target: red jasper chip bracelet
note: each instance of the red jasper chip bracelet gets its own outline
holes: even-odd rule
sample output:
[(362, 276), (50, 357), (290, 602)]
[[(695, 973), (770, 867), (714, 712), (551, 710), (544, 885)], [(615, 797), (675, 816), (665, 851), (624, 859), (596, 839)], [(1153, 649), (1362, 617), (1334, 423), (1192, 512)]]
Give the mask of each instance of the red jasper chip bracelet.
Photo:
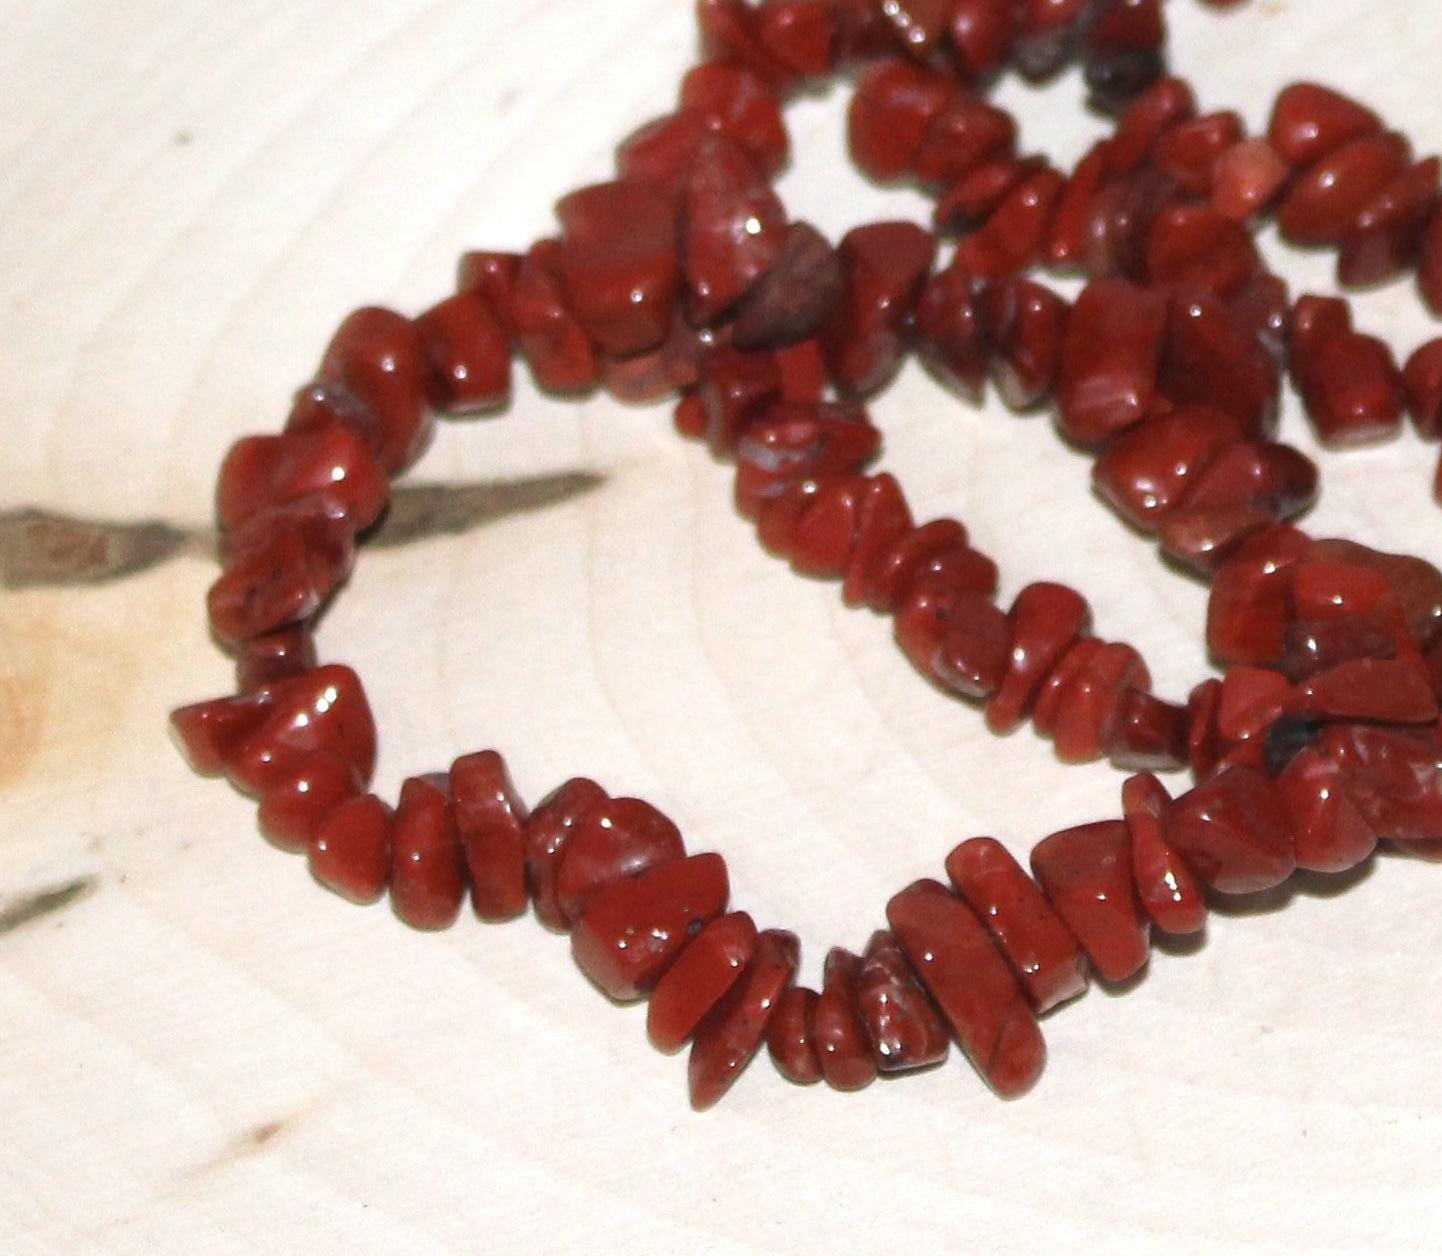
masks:
[[(1345, 448), (1395, 435), (1406, 412), (1426, 439), (1442, 431), (1442, 339), (1421, 347), (1400, 370), (1386, 344), (1356, 329), (1344, 298), (1289, 295), (1252, 242), (1263, 214), (1294, 244), (1336, 246), (1342, 286), (1372, 285), (1412, 271), (1429, 307), (1442, 314), (1442, 218), (1438, 158), (1421, 159), (1370, 110), (1318, 85), (1294, 84), (1279, 96), (1266, 136), (1249, 138), (1236, 113), (1200, 113), (1190, 86), (1166, 75), (1159, 0), (700, 0), (703, 63), (685, 76), (677, 108), (619, 145), (616, 178), (560, 200), (560, 233), (519, 254), (472, 252), (461, 261), (458, 292), (416, 319), (365, 308), (344, 321), (279, 435), (242, 438), (225, 457), (217, 492), (223, 570), (207, 599), (214, 636), (237, 656), (239, 694), (179, 709), (171, 721), (194, 768), (258, 798), (262, 831), (281, 848), (305, 852), (319, 882), (360, 903), (388, 894), (396, 915), (421, 930), (454, 924), (466, 896), (485, 922), (534, 913), (569, 936), (577, 965), (612, 1000), (649, 999), (647, 1034), (663, 1052), (689, 1045), (692, 1105), (714, 1105), (764, 1044), (784, 1078), (846, 1091), (943, 1061), (953, 1040), (997, 1095), (1024, 1094), (1046, 1060), (1038, 1018), (1084, 992), (1090, 976), (1121, 983), (1145, 968), (1151, 932), (1197, 933), (1213, 897), (1269, 890), (1301, 868), (1339, 873), (1369, 858), (1381, 840), (1430, 858), (1442, 853), (1442, 574), (1423, 560), (1305, 535), (1293, 523), (1318, 490), (1311, 461), (1274, 438), (1284, 373), (1325, 444)], [(949, 884), (923, 879), (894, 894), (863, 952), (829, 951), (819, 991), (796, 984), (799, 940), (733, 909), (723, 857), (689, 852), (676, 825), (648, 804), (576, 777), (528, 811), (494, 750), (406, 780), (394, 809), (370, 792), (377, 736), (361, 682), (348, 667), (317, 662), (312, 630), (388, 505), (389, 483), (425, 451), (434, 414), (488, 413), (507, 404), (517, 353), (545, 391), (647, 401), (678, 395), (676, 427), (736, 464), (735, 503), (767, 548), (805, 575), (840, 580), (846, 604), (892, 615), (900, 650), (931, 683), (981, 709), (998, 734), (1029, 718), (1069, 763), (1106, 758), (1128, 770), (1120, 817), (1052, 833), (1032, 849), (1029, 874), (993, 837), (964, 840), (944, 860)], [(1037, 582), (998, 607), (996, 569), (957, 519), (916, 520), (895, 477), (870, 471), (882, 445), (865, 405), (913, 351), (938, 380), (972, 403), (991, 385), (1013, 410), (1051, 409), (1062, 438), (1095, 454), (1093, 488), (1127, 525), (1155, 538), (1171, 564), (1211, 583), (1206, 642), (1225, 671), (1174, 703), (1156, 696), (1139, 652), (1095, 635), (1087, 601), (1064, 584)], [(811, 79), (856, 70), (848, 127), (854, 160), (873, 179), (914, 181), (936, 197), (933, 232), (902, 221), (861, 225), (835, 245), (786, 213), (771, 184), (789, 155), (782, 104)], [(1074, 60), (1114, 129), (1067, 174), (1018, 151), (1018, 126), (985, 92), (1005, 67), (1042, 80)], [(1033, 277), (1041, 268), (1086, 277), (1074, 304)], [(1185, 767), (1196, 783), (1174, 799), (1154, 773)], [(937, 236), (957, 237), (944, 266)]]

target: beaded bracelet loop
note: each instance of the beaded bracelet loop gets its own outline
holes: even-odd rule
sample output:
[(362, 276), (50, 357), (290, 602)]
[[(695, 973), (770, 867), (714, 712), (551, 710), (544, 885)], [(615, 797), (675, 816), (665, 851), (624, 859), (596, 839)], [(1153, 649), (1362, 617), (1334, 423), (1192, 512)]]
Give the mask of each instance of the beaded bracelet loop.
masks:
[[(1441, 171), (1362, 105), (1310, 83), (1282, 92), (1265, 136), (1248, 138), (1236, 113), (1200, 113), (1190, 86), (1166, 75), (1160, 0), (700, 0), (703, 62), (683, 78), (678, 106), (619, 145), (616, 179), (561, 199), (558, 234), (519, 254), (477, 251), (462, 259), (457, 293), (415, 319), (369, 307), (345, 320), (278, 436), (244, 437), (226, 455), (217, 490), (223, 570), (207, 597), (213, 635), (238, 657), (238, 694), (177, 710), (171, 721), (193, 766), (258, 798), (261, 829), (279, 847), (305, 853), (318, 881), (361, 903), (383, 896), (415, 928), (449, 927), (467, 895), (482, 921), (535, 915), (566, 932), (583, 973), (612, 1000), (649, 999), (647, 1034), (665, 1052), (689, 1045), (692, 1105), (715, 1104), (764, 1043), (785, 1078), (847, 1090), (944, 1060), (953, 1039), (997, 1095), (1018, 1096), (1034, 1085), (1046, 1057), (1038, 1018), (1099, 981), (1124, 982), (1147, 964), (1150, 934), (1200, 931), (1212, 897), (1270, 889), (1301, 869), (1339, 873), (1369, 858), (1381, 840), (1427, 858), (1442, 854), (1442, 574), (1424, 560), (1308, 536), (1291, 522), (1316, 500), (1316, 467), (1274, 437), (1284, 371), (1325, 445), (1348, 448), (1397, 434), (1406, 411), (1425, 438), (1442, 430), (1442, 339), (1422, 346), (1400, 370), (1386, 344), (1355, 329), (1344, 298), (1289, 295), (1263, 264), (1251, 232), (1269, 214), (1292, 244), (1337, 246), (1339, 284), (1365, 287), (1414, 270), (1423, 299), (1442, 314)], [(928, 681), (982, 710), (998, 734), (1029, 718), (1068, 763), (1106, 758), (1127, 770), (1120, 817), (1050, 834), (1031, 851), (1031, 875), (993, 838), (964, 840), (944, 860), (947, 882), (920, 880), (893, 896), (864, 951), (829, 951), (819, 991), (795, 984), (799, 941), (732, 909), (722, 856), (689, 853), (675, 824), (648, 804), (576, 777), (528, 811), (491, 749), (405, 782), (394, 810), (370, 792), (376, 733), (360, 679), (346, 666), (317, 663), (312, 629), (388, 506), (389, 483), (426, 449), (434, 414), (490, 413), (507, 405), (516, 353), (546, 392), (650, 401), (677, 395), (676, 428), (736, 464), (735, 501), (766, 547), (804, 575), (841, 581), (846, 603), (892, 615), (899, 648)], [(1181, 570), (1211, 582), (1206, 642), (1224, 670), (1175, 703), (1156, 696), (1139, 652), (1095, 635), (1086, 599), (1061, 583), (1033, 583), (1000, 609), (996, 569), (957, 519), (915, 520), (895, 477), (872, 471), (882, 440), (865, 407), (913, 350), (933, 375), (971, 404), (990, 386), (1012, 410), (1052, 409), (1061, 438), (1094, 454), (1095, 491)], [(783, 101), (810, 79), (856, 70), (848, 121), (851, 155), (870, 178), (914, 181), (936, 197), (932, 231), (898, 221), (856, 227), (836, 245), (786, 212), (770, 183), (788, 158)], [(1067, 174), (1017, 150), (1017, 127), (985, 90), (1005, 67), (1040, 80), (1075, 60), (1114, 129)], [(1041, 268), (1086, 278), (1073, 304), (1034, 277)], [(1174, 799), (1155, 773), (1186, 768), (1196, 783)], [(957, 239), (944, 266), (938, 236)]]

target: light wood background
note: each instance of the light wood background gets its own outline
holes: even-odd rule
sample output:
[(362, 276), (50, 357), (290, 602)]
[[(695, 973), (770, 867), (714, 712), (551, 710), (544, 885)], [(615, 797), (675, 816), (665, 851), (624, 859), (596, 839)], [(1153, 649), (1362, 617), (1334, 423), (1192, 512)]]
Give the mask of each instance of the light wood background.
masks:
[[(606, 1008), (572, 968), (565, 944), (530, 921), (426, 937), (328, 897), (256, 835), (250, 804), (187, 773), (164, 735), (166, 709), (229, 684), (202, 626), (212, 475), (236, 435), (273, 428), (342, 313), (372, 299), (417, 311), (444, 292), (465, 246), (521, 246), (547, 227), (555, 196), (606, 171), (611, 142), (669, 105), (693, 41), (683, 0), (239, 0), (0, 0), (0, 687), (0, 1250), (7, 1253), (989, 1251), (1437, 1251), (1442, 1232), (1436, 1161), (1442, 1142), (1442, 868), (1388, 857), (1337, 897), (1323, 883), (1215, 920), (1196, 954), (1157, 953), (1146, 981), (1122, 999), (1096, 991), (1046, 1025), (1053, 1060), (1032, 1097), (999, 1105), (961, 1064), (852, 1096), (787, 1088), (762, 1061), (709, 1116), (688, 1113), (683, 1064), (646, 1046), (642, 1011)], [(969, 834), (995, 832), (1022, 850), (1048, 830), (1114, 813), (1118, 776), (1106, 767), (1061, 768), (1028, 732), (1002, 742), (911, 675), (877, 621), (766, 559), (729, 507), (727, 474), (671, 435), (665, 412), (545, 402), (524, 387), (506, 418), (446, 428), (324, 631), (323, 651), (362, 670), (382, 724), (381, 787), (486, 744), (503, 747), (530, 798), (577, 772), (654, 800), (732, 865), (738, 904), (801, 933), (811, 980), (829, 943), (863, 944), (889, 894)], [(1003, 567), (1006, 594), (1042, 575), (1073, 580), (1095, 600), (1101, 631), (1141, 643), (1172, 696), (1201, 676), (1202, 589), (1168, 574), (1088, 496), (1083, 461), (1061, 450), (1044, 424), (960, 409), (913, 370), (876, 406), (893, 466), (922, 510), (958, 513)], [(1278, 85), (1308, 75), (1359, 92), (1429, 149), (1442, 137), (1436, 78), (1442, 15), (1411, 0), (1258, 0), (1224, 17), (1172, 0), (1177, 66), (1200, 81), (1207, 107), (1238, 106), (1255, 126)], [(1313, 526), (1442, 560), (1442, 529), (1427, 492), (1435, 453), (1412, 442), (1324, 462), (1326, 494)], [(833, 232), (867, 219), (924, 212), (916, 196), (867, 187), (845, 168), (837, 98), (793, 110), (799, 156), (784, 186), (789, 207)], [(1071, 77), (1042, 95), (1007, 86), (1033, 146), (1072, 158), (1093, 131)], [(1363, 321), (1410, 346), (1428, 330), (1405, 285), (1361, 301)], [(1330, 284), (1326, 258), (1279, 262), (1299, 283)]]

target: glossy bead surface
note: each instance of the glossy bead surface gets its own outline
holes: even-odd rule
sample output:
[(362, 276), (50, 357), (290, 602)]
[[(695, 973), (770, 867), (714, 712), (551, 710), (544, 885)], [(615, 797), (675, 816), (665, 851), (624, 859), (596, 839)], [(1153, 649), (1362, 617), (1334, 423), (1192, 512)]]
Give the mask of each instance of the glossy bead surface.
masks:
[(265, 837), (282, 850), (298, 852), (306, 849), (331, 811), (343, 802), (360, 794), (364, 785), (353, 765), (332, 754), (314, 753), (304, 757), (266, 790), (258, 807), (258, 823)]
[(687, 288), (687, 314), (695, 325), (708, 325), (733, 306), (780, 257), (786, 238), (786, 216), (780, 201), (746, 154), (736, 145), (720, 139), (707, 142), (698, 152), (682, 191), (682, 255)]
[(796, 343), (815, 335), (841, 297), (845, 280), (834, 247), (813, 227), (801, 221), (788, 225), (769, 267), (750, 283), (736, 308), (731, 342), (741, 349), (772, 348)]
[(824, 983), (812, 1015), (813, 1037), (824, 1080), (833, 1089), (843, 1091), (859, 1090), (870, 1084), (878, 1076), (878, 1066), (873, 1056), (870, 1041), (857, 1009), (857, 992), (862, 963), (859, 957), (841, 948), (833, 948), (827, 956), (824, 968)]
[(966, 1056), (986, 1083), (1002, 1098), (1020, 1097), (1034, 1085), (1044, 1067), (1046, 1052), (1040, 1029), (1015, 978), (975, 914), (965, 903), (934, 881), (918, 881), (892, 897), (886, 907), (887, 922), (916, 973), (932, 997)]
[(1187, 407), (1150, 419), (1134, 428), (1108, 447), (1094, 464), (1092, 479), (1097, 492), (1119, 515), (1145, 532), (1156, 531), (1162, 517), (1183, 499), (1204, 468), (1239, 434), (1239, 423), (1229, 415), (1204, 407)]
[(412, 777), (403, 783), (392, 826), (391, 905), (397, 916), (413, 928), (428, 930), (446, 929), (456, 921), (465, 891), (465, 862), (444, 778)]
[(881, 929), (872, 935), (865, 952), (856, 984), (856, 1010), (866, 1030), (877, 1066), (883, 1073), (905, 1072), (944, 1061), (951, 1044), (944, 1024), (892, 933)]
[(1087, 967), (1080, 946), (1033, 881), (1001, 842), (980, 836), (961, 843), (946, 858), (946, 871), (954, 887), (986, 926), (1017, 975), (1033, 1008), (1040, 1014), (1084, 992), (1087, 981)]
[(608, 997), (622, 1002), (643, 997), (653, 988), (693, 936), (724, 911), (730, 891), (725, 863), (719, 855), (708, 853), (659, 864), (639, 875), (611, 882), (591, 897), (571, 933), (572, 954), (584, 974)]
[(1204, 883), (1225, 894), (1246, 894), (1270, 889), (1286, 880), (1296, 868), (1296, 856), (1286, 813), (1274, 783), (1253, 767), (1238, 766), (1225, 769), (1174, 800), (1164, 826), (1165, 839)]
[(376, 446), (374, 452), (385, 472), (393, 474), (410, 465), (425, 450), (433, 427), (426, 410), (425, 353), (422, 336), (414, 323), (391, 310), (369, 307), (355, 311), (343, 322), (327, 348), (317, 374), (318, 379), (339, 384), (366, 407), (375, 420)]
[(1023, 588), (1018, 594), (1008, 614), (1011, 628), (1011, 652), (1007, 673), (986, 708), (987, 725), (996, 733), (1007, 733), (1016, 727), (1030, 712), (1037, 695), (1059, 660), (1090, 624), (1090, 609), (1082, 596), (1067, 586), (1043, 581)]
[(696, 935), (661, 979), (650, 996), (647, 1013), (647, 1035), (654, 1046), (667, 1053), (678, 1051), (688, 1040), (706, 1013), (730, 990), (752, 958), (757, 942), (757, 930), (751, 917), (745, 912), (735, 912), (716, 918)]
[(511, 386), (510, 336), (505, 324), (484, 298), (472, 292), (463, 292), (442, 302), (418, 318), (416, 322), (424, 346), (432, 395), (438, 408), (449, 413), (466, 414), (500, 407), (509, 399)]
[(763, 1041), (780, 1000), (793, 981), (799, 957), (799, 942), (794, 934), (780, 930), (766, 930), (760, 934), (751, 960), (739, 980), (703, 1020), (694, 1035), (688, 1065), (688, 1081), (692, 1108), (698, 1111), (709, 1109), (722, 1098), (751, 1061)]
[(579, 815), (570, 831), (555, 880), (556, 900), (563, 917), (574, 921), (581, 916), (588, 902), (601, 890), (614, 883), (639, 876), (652, 869), (682, 859), (685, 853), (682, 837), (674, 822), (643, 800), (622, 797), (601, 800)]
[(853, 229), (842, 240), (838, 250), (845, 281), (844, 294), (820, 334), (833, 381), (846, 393), (866, 395), (882, 387), (898, 369), (905, 348), (904, 328), (925, 283), (937, 249), (935, 238), (911, 222), (882, 222)]
[(1172, 934), (1192, 934), (1204, 928), (1208, 914), (1204, 891), (1186, 863), (1167, 845), (1164, 828), (1171, 798), (1156, 776), (1146, 773), (1129, 778), (1123, 785), (1122, 797), (1125, 820), (1130, 839), (1132, 868), (1140, 900), (1154, 924), (1164, 932)]
[(334, 419), (314, 427), (277, 436), (245, 436), (229, 449), (218, 476), (216, 495), (217, 516), (224, 529), (237, 529), (264, 513), (321, 495), (342, 507), (356, 532), (373, 524), (389, 500), (389, 488), (383, 470), (359, 437)]
[(1381, 130), (1381, 121), (1371, 110), (1332, 90), (1313, 83), (1301, 82), (1289, 85), (1279, 95), (1273, 109), (1268, 129), (1268, 140), (1287, 162), (1298, 168), (1308, 167), (1350, 141)]
[(1098, 975), (1108, 982), (1120, 982), (1134, 976), (1148, 961), (1149, 923), (1138, 900), (1131, 866), (1130, 837), (1125, 822), (1107, 821), (1070, 828), (1043, 839), (1031, 852), (1031, 868), (1050, 904), (1080, 944)]
[(1291, 759), (1276, 781), (1289, 821), (1299, 867), (1310, 871), (1336, 873), (1347, 871), (1368, 859), (1377, 845), (1378, 835), (1345, 791), (1338, 767), (1309, 745)]
[(308, 847), (310, 873), (323, 885), (353, 902), (367, 904), (377, 901), (386, 890), (390, 878), (392, 809), (372, 793), (344, 801), (330, 811), (320, 825)]
[(795, 1084), (812, 1085), (823, 1079), (812, 1028), (815, 1008), (819, 996), (815, 990), (801, 986), (792, 986), (783, 993), (777, 1003), (766, 1031), (766, 1044), (773, 1063), (783, 1078)]
[(516, 791), (502, 756), (491, 749), (458, 758), (449, 771), (453, 810), (468, 869), (473, 909), (481, 920), (492, 922), (507, 920), (524, 913), (528, 902), (525, 873), (527, 810)]
[[(227, 700), (245, 730), (243, 736), (233, 737), (237, 725), (220, 717), (206, 726), (226, 739), (220, 745), (225, 773), (238, 788), (251, 793), (263, 793), (284, 778), (291, 768), (313, 753), (333, 754), (353, 766), (363, 783), (369, 781), (374, 769), (376, 741), (374, 721), (360, 681), (352, 669), (339, 665), (327, 665), (293, 678), (278, 681), (241, 698)], [(225, 737), (226, 725), (233, 736)]]
[(532, 246), (523, 259), (516, 281), (513, 311), (514, 326), (520, 349), (540, 389), (560, 395), (584, 394), (595, 386), (598, 376), (596, 346), (570, 307), (561, 278), (561, 243), (545, 239)]
[(560, 906), (557, 887), (558, 874), (567, 845), (581, 817), (607, 799), (607, 793), (590, 778), (578, 777), (567, 781), (539, 803), (527, 819), (524, 832), (526, 882), (533, 899), (537, 918), (550, 929), (561, 931), (567, 929), (571, 922)]
[(1095, 446), (1144, 419), (1154, 398), (1160, 352), (1166, 325), (1167, 303), (1163, 296), (1120, 279), (1106, 279), (1090, 283), (1077, 300), (1064, 341), (1058, 390), (1061, 429), (1068, 438), (1084, 446)]

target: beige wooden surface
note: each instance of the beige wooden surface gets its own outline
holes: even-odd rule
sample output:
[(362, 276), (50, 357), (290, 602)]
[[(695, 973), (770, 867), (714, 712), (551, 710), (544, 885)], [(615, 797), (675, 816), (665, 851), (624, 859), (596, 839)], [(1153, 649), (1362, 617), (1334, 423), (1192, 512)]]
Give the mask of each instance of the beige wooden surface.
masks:
[[(185, 771), (164, 734), (166, 709), (228, 685), (202, 624), (212, 474), (236, 434), (272, 428), (341, 314), (370, 299), (417, 310), (443, 292), (464, 246), (521, 246), (545, 227), (556, 195), (604, 172), (613, 139), (668, 106), (693, 33), (683, 0), (239, 0), (0, 0), (0, 731), (0, 1253), (1095, 1251), (1437, 1251), (1442, 1235), (1436, 1159), (1442, 1143), (1442, 867), (1385, 858), (1338, 897), (1320, 882), (1249, 912), (1218, 915), (1196, 954), (1157, 953), (1146, 981), (1122, 999), (1096, 991), (1047, 1024), (1052, 1063), (1032, 1097), (1003, 1107), (960, 1064), (851, 1096), (787, 1088), (762, 1061), (709, 1116), (688, 1113), (682, 1059), (661, 1058), (645, 1044), (642, 1011), (607, 1008), (572, 968), (565, 944), (530, 921), (426, 937), (328, 897), (256, 834), (250, 805)], [(802, 934), (808, 979), (830, 943), (863, 944), (888, 895), (967, 835), (993, 831), (1022, 850), (1049, 830), (1112, 813), (1119, 777), (1106, 767), (1061, 768), (1029, 733), (1001, 743), (911, 675), (876, 622), (764, 557), (728, 507), (726, 473), (671, 436), (664, 412), (544, 402), (525, 389), (506, 418), (448, 428), (411, 479), (386, 545), (366, 556), (321, 645), (365, 675), (382, 727), (381, 786), (494, 743), (533, 799), (574, 772), (652, 799), (676, 816), (693, 845), (728, 855), (740, 905)], [(1102, 631), (1140, 643), (1172, 696), (1200, 677), (1203, 591), (1167, 573), (1087, 495), (1084, 462), (1060, 450), (1044, 424), (964, 411), (912, 371), (876, 406), (893, 466), (922, 510), (957, 512), (1003, 567), (1006, 594), (1042, 575), (1072, 580), (1094, 597)], [(1442, 139), (1436, 77), (1442, 18), (1414, 0), (1258, 0), (1223, 19), (1172, 0), (1177, 66), (1200, 79), (1205, 106), (1238, 106), (1255, 126), (1280, 83), (1307, 74), (1362, 93), (1429, 149)], [(1411, 442), (1324, 463), (1326, 494), (1314, 527), (1442, 559), (1442, 527), (1427, 494), (1434, 453)], [(800, 157), (784, 185), (789, 207), (827, 229), (923, 209), (914, 196), (864, 187), (843, 165), (836, 99), (794, 110)], [(1090, 132), (1071, 78), (1041, 97), (1008, 86), (1033, 146), (1074, 157)], [(1368, 325), (1415, 344), (1426, 324), (1404, 287), (1361, 302)], [(1325, 258), (1284, 262), (1298, 282), (1328, 283)]]

